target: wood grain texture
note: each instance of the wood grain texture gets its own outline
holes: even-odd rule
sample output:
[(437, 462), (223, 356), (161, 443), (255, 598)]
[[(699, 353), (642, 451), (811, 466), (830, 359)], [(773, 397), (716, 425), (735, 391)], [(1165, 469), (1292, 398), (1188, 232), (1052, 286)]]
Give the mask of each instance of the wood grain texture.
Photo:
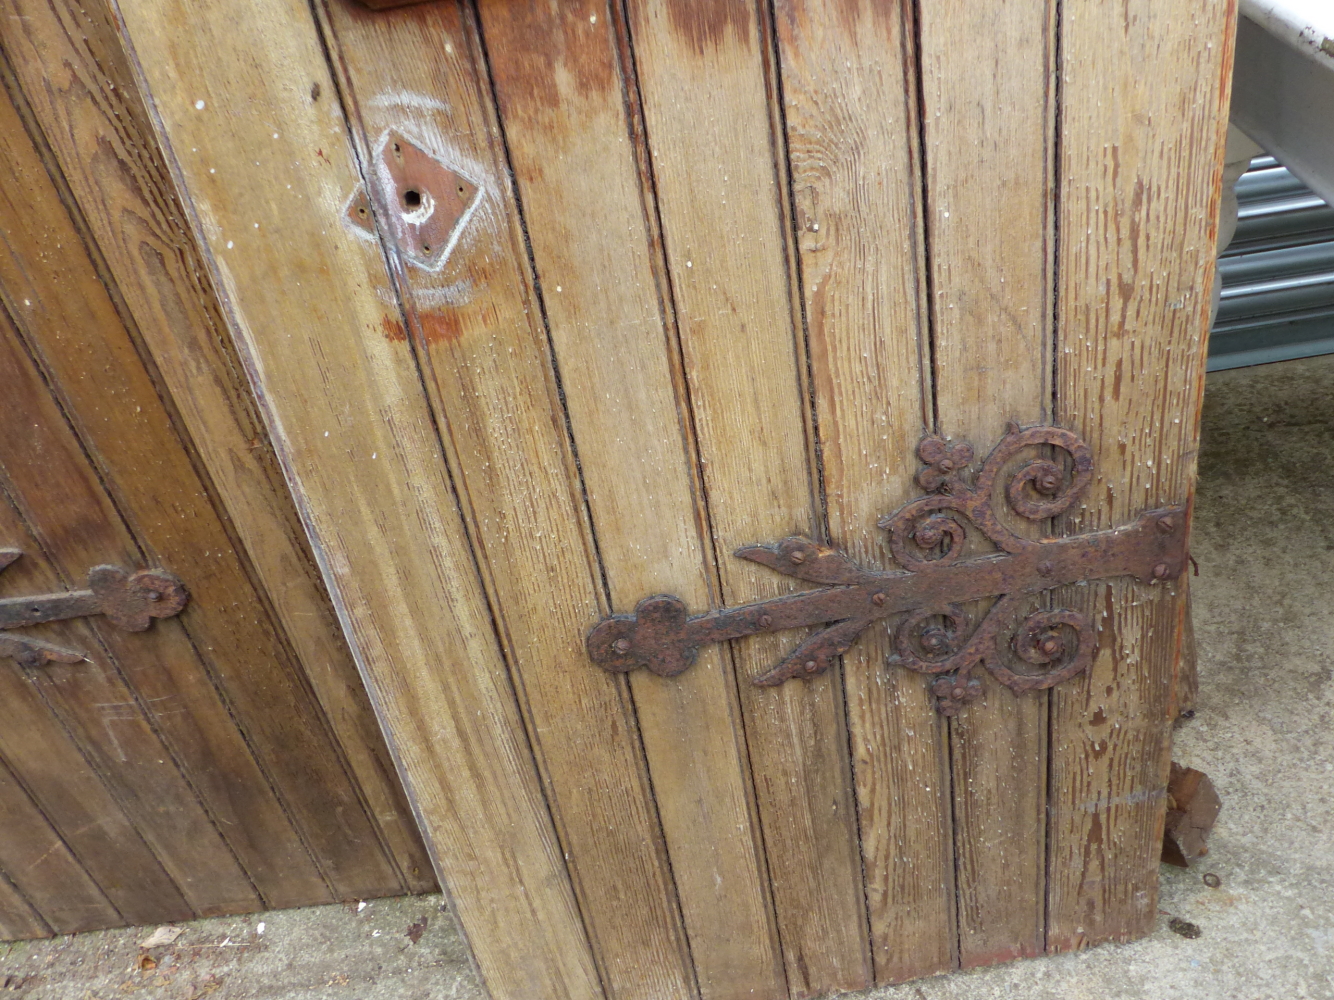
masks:
[[(904, 5), (856, 2), (840, 5), (790, 0), (775, 7), (796, 218), (831, 542), (867, 566), (893, 566), (875, 518), (915, 497), (916, 448), (930, 403), (920, 269), (923, 262), (917, 205), (915, 64), (911, 59), (911, 25)], [(887, 983), (947, 970), (951, 966), (953, 873), (945, 728), (936, 712), (927, 677), (883, 667), (891, 645), (888, 629), (867, 632), (843, 658), (875, 979)]]
[(188, 5), (177, 0), (135, 0), (120, 5), (130, 46), (172, 163), (187, 195), (240, 351), (263, 402), (265, 417), (378, 713), (392, 738), (394, 752), (486, 986), (495, 997), (597, 998), (603, 993), (462, 520), (410, 341), (386, 334), (386, 323), (403, 322), (378, 244), (360, 239), (340, 223), (345, 201), (361, 179), (315, 23), (304, 3)]
[[(765, 18), (748, 3), (701, 6), (677, 1), (636, 0), (628, 5), (630, 29), (694, 428), (696, 432), (723, 603), (735, 604), (792, 591), (792, 581), (729, 555), (742, 544), (775, 541), (792, 533), (822, 534), (805, 434), (804, 354), (790, 305), (789, 222), (784, 213), (786, 172), (775, 169), (774, 85), (770, 31)], [(794, 997), (862, 987), (872, 979), (841, 683), (837, 672), (776, 688), (757, 688), (748, 681), (778, 660), (796, 637), (755, 637), (735, 644), (733, 652), (789, 990)]]
[[(664, 851), (626, 678), (600, 671), (589, 662), (583, 636), (607, 609), (539, 301), (533, 295), (531, 272), (475, 25), (463, 4), (440, 4), (372, 14), (354, 3), (334, 0), (326, 6), (333, 62), (345, 73), (340, 82), (383, 233), (388, 213), (410, 214), (396, 187), (383, 188), (375, 159), (390, 133), (418, 143), (481, 189), (446, 260), (431, 270), (396, 259), (395, 276), (456, 481), (532, 737), (558, 834), (609, 997), (640, 1000), (689, 995), (694, 988), (669, 865)], [(419, 198), (443, 198), (423, 182)]]
[[(673, 593), (697, 611), (711, 605), (711, 548), (702, 537), (692, 466), (693, 457), (671, 313), (652, 201), (635, 154), (643, 131), (634, 113), (636, 92), (618, 44), (619, 4), (591, 12), (561, 4), (521, 4), (498, 0), (478, 5), (499, 106), (521, 200), (613, 610), (630, 611), (645, 594)], [(779, 995), (783, 989), (734, 681), (723, 649), (709, 646), (686, 674), (663, 679), (641, 670), (629, 675), (635, 706), (701, 996), (713, 1000)]]
[[(111, 644), (156, 650), (156, 662), (128, 654), (123, 665), (136, 691), (162, 716), (158, 724), (268, 906), (358, 897), (398, 881), (375, 846), (373, 831), (313, 700), (232, 551), (227, 535), (110, 300), (31, 144), (21, 146), (22, 131), (8, 131), (3, 153), (12, 178), (0, 202), (8, 253), (0, 254), (0, 285), (41, 373), (14, 376), (15, 383), (31, 383), (33, 434), (4, 446), (4, 461), (47, 552), (59, 562), (65, 578), (77, 587), (89, 567), (108, 561), (127, 566), (154, 565), (176, 570), (186, 579), (193, 601), (184, 617), (162, 623), (152, 636), (127, 637), (97, 625)], [(60, 403), (41, 404), (38, 377), (52, 384)], [(93, 497), (105, 488), (112, 494), (99, 506)], [(204, 878), (191, 876), (200, 894), (206, 893)]]
[[(195, 914), (107, 784), (103, 783), (89, 756), (81, 754), (53, 708), (54, 700), (43, 696), (41, 678), (26, 674), (7, 663), (0, 674), (0, 756), (111, 904), (118, 923), (142, 924), (164, 919), (187, 920)], [(24, 557), (5, 571), (6, 587), (14, 586), (19, 593), (33, 593), (53, 578), (35, 559)], [(63, 625), (42, 626), (42, 638), (71, 648), (94, 637)], [(133, 730), (131, 714), (122, 709), (114, 723), (103, 722), (103, 730), (120, 737)], [(0, 513), (7, 533), (22, 530), (7, 499)], [(173, 788), (164, 783), (160, 787), (168, 793)], [(10, 877), (22, 880), (21, 870)]]
[[(1005, 432), (1008, 420), (1033, 425), (1049, 417), (1051, 388), (1052, 129), (1054, 100), (1054, 2), (999, 5), (948, 0), (920, 6), (921, 86), (937, 431), (947, 437), (972, 441), (979, 463)], [(1017, 695), (981, 671), (984, 695), (950, 722), (958, 903), (959, 963), (966, 968), (1043, 952), (1047, 698), (1043, 692)], [(979, 622), (994, 602), (985, 600), (966, 607)], [(995, 548), (982, 538), (972, 543), (980, 553)], [(1036, 526), (1016, 524), (1016, 530), (1033, 536)]]
[[(99, 618), (70, 621), (61, 627), (72, 641), (57, 644), (85, 652), (91, 662), (47, 665), (32, 676), (73, 740), (125, 809), (196, 915), (251, 911), (262, 907), (261, 898), (214, 819), (234, 820), (236, 798), (256, 810), (254, 829), (269, 833), (262, 824), (266, 788), (248, 757), (223, 757), (209, 737), (237, 737), (215, 704), (198, 711), (199, 701), (179, 698), (152, 707), (165, 726), (160, 730), (148, 716), (147, 705), (162, 689), (145, 688), (144, 679), (184, 672), (177, 691), (205, 699), (214, 693), (197, 684), (201, 671), (188, 638), (175, 619), (145, 633), (126, 633)], [(9, 411), (28, 432), (0, 437), (0, 485), (13, 508), (0, 512), (0, 529), (10, 545), (31, 554), (19, 560), (37, 581), (26, 593), (48, 593), (85, 586), (87, 569), (101, 561), (129, 567), (143, 563), (136, 545), (124, 528), (114, 504), (102, 490), (13, 325), (0, 322), (0, 371), (4, 374)], [(213, 808), (207, 810), (186, 778), (178, 755), (197, 765), (206, 754), (212, 770), (200, 770), (215, 786), (200, 789)], [(238, 777), (235, 789), (216, 779), (227, 764)], [(252, 860), (260, 874), (280, 862), (260, 855)], [(308, 864), (303, 872), (293, 856), (294, 878), (319, 876)], [(133, 665), (139, 674), (132, 682), (120, 665)], [(239, 738), (223, 751), (236, 755)], [(6, 577), (14, 578), (18, 563), (6, 569)], [(244, 854), (244, 832), (236, 835)], [(222, 785), (220, 797), (209, 796)]]
[[(0, 927), (6, 939), (45, 937), (53, 933), (70, 933), (117, 924), (121, 918), (4, 763), (0, 760), (0, 827), (6, 834), (0, 844)], [(13, 670), (12, 664), (3, 664), (0, 669)]]
[(50, 937), (54, 933), (48, 924), (38, 914), (9, 879), (0, 870), (0, 935), (6, 940), (23, 940)]
[[(77, 216), (128, 327), (115, 323), (84, 334), (99, 341), (104, 329), (118, 331), (124, 392), (165, 396), (165, 407), (152, 399), (139, 416), (159, 429), (144, 442), (150, 449), (163, 447), (174, 423), (195, 469), (179, 461), (156, 466), (156, 477), (183, 476), (179, 486), (188, 492), (206, 489), (223, 515), (202, 548), (236, 547), (228, 582), (237, 591), (253, 590), (219, 626), (243, 642), (216, 645), (218, 669), (240, 692), (228, 705), (284, 792), (285, 804), (342, 899), (433, 887), (431, 869), (354, 664), (343, 640), (240, 368), (223, 331), (217, 302), (183, 218), (106, 4), (15, 3), (3, 48), (37, 126), (50, 145), (48, 164), (67, 180)], [(283, 890), (270, 905), (297, 905), (331, 898), (322, 881), (305, 892)], [(184, 505), (180, 513), (215, 523), (217, 518)], [(153, 498), (175, 506), (178, 500), (159, 491)], [(157, 385), (134, 372), (142, 363)], [(73, 349), (80, 341), (74, 335), (62, 342)], [(237, 630), (237, 618), (256, 624)], [(67, 367), (54, 377), (78, 375)]]
[[(1077, 430), (1092, 449), (1098, 473), (1074, 527), (1092, 531), (1123, 523), (1145, 508), (1188, 501), (1193, 492), (1231, 71), (1235, 4), (1187, 0), (1170, 9), (1138, 0), (1118, 5), (1066, 0), (1062, 13), (1061, 239), (1058, 262), (1057, 420)], [(1053, 690), (1048, 948), (1056, 951), (1142, 935), (1154, 926), (1170, 740), (1173, 676), (1183, 610), (1180, 589), (1120, 581), (1088, 587), (1077, 599), (1101, 629), (1099, 650), (1089, 675)]]
[[(172, 660), (178, 671), (172, 695), (213, 688), (213, 753), (188, 765), (199, 768), (199, 785), (225, 784), (235, 800), (256, 799), (252, 833), (257, 853), (270, 843), (276, 855), (262, 865), (271, 876), (255, 876), (269, 905), (292, 905), (402, 891), (403, 881), (386, 855), (366, 807), (301, 668), (273, 618), (263, 591), (249, 576), (221, 510), (184, 436), (178, 432), (151, 370), (80, 245), (79, 234), (64, 213), (28, 214), (10, 227), (45, 252), (44, 269), (33, 262), (1, 275), (10, 294), (39, 304), (28, 326), (28, 340), (133, 533), (155, 564), (192, 570), (185, 574), (194, 599), (191, 611), (180, 623), (197, 662), (192, 683), (183, 680), (184, 659)], [(59, 194), (49, 183), (14, 189), (18, 203), (59, 204)], [(84, 278), (79, 297), (59, 296), (56, 273), (68, 284), (76, 274)], [(226, 821), (244, 830), (248, 811)], [(250, 760), (237, 769), (228, 763), (232, 756)], [(232, 746), (221, 752), (219, 740)]]

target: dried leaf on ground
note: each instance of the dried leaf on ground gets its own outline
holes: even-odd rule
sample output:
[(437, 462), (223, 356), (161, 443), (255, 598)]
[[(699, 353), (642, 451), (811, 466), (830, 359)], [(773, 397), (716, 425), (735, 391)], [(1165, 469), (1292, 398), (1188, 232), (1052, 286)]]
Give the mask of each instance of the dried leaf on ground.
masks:
[(428, 917), (424, 915), (407, 927), (406, 934), (413, 945), (417, 944), (420, 940), (428, 926)]
[(164, 925), (156, 928), (147, 938), (140, 942), (139, 947), (147, 949), (172, 944), (183, 932), (183, 928), (171, 925)]

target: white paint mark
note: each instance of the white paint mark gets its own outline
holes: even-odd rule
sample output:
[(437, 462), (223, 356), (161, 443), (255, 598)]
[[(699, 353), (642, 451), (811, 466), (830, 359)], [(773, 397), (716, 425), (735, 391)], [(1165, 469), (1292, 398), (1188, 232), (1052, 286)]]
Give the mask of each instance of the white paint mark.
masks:
[(227, 248), (231, 250), (234, 246), (234, 242), (232, 241), (228, 241), (227, 244)]
[(205, 107), (205, 102), (202, 100), (197, 100), (195, 103), (196, 110), (203, 110)]
[[(437, 98), (427, 95), (404, 91), (383, 93), (371, 99), (370, 104), (377, 107), (402, 107), (438, 111), (447, 113), (451, 110), (449, 106)], [(451, 48), (447, 42), (445, 52), (452, 52)]]
[(591, 25), (596, 25), (597, 21), (597, 14), (591, 15), (589, 20)]
[(265, 933), (266, 925), (265, 921), (260, 921), (257, 925), (256, 930), (257, 936), (261, 936)]
[[(422, 288), (414, 291), (414, 297), (421, 308), (434, 308), (440, 306), (457, 306), (465, 304), (471, 300), (474, 289), (471, 279), (464, 279), (445, 286), (434, 288)], [(397, 301), (390, 296), (384, 296), (385, 304), (397, 308)]]
[(687, 268), (692, 268), (693, 266), (693, 262), (689, 260), (686, 263)]
[(359, 901), (357, 907), (357, 912), (359, 913), (365, 909), (368, 904), (364, 901)]

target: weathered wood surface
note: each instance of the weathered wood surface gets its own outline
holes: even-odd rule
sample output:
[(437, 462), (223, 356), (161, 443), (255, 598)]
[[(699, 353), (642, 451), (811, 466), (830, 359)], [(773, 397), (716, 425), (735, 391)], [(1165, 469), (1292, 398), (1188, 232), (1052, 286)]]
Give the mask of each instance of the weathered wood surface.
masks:
[[(920, 183), (913, 29), (904, 7), (870, 2), (849, 5), (844, 17), (830, 18), (824, 3), (792, 0), (776, 6), (776, 24), (784, 86), (786, 131), (791, 166), (804, 312), (809, 340), (830, 539), (866, 566), (891, 567), (875, 515), (889, 512), (916, 495), (914, 446), (930, 420), (929, 344), (922, 293), (924, 255), (916, 204)], [(845, 655), (845, 679), (875, 981), (887, 983), (950, 968), (954, 948), (953, 881), (945, 726), (936, 712), (928, 678), (882, 667), (892, 647), (888, 630), (872, 630)]]
[(0, 881), (0, 930), (7, 939), (45, 937), (54, 932), (68, 933), (113, 925), (120, 920), (117, 912), (8, 768), (0, 762), (0, 823), (7, 834), (0, 843), (0, 868), (7, 874)]
[[(1131, 935), (1144, 929), (1166, 776), (1165, 720), (1180, 620), (1171, 589), (1104, 585), (1102, 651), (1092, 674), (1051, 695), (1015, 697), (986, 677), (987, 695), (947, 726), (936, 716), (926, 679), (884, 669), (888, 638), (867, 635), (837, 671), (770, 690), (749, 684), (799, 637), (753, 638), (708, 651), (680, 678), (597, 673), (579, 644), (597, 616), (669, 590), (696, 610), (786, 593), (793, 581), (733, 558), (736, 547), (799, 533), (831, 538), (869, 564), (887, 564), (875, 519), (917, 493), (913, 447), (927, 428), (989, 449), (1010, 419), (1071, 425), (1093, 445), (1104, 474), (1072, 528), (1110, 527), (1155, 504), (1188, 500), (1209, 273), (1210, 185), (1221, 146), (1229, 10), (1196, 0), (1188, 22), (1136, 7), (1126, 21), (1092, 1), (1011, 6), (760, 3), (711, 8), (661, 0), (595, 6), (432, 3), (373, 14), (344, 0), (257, 7), (122, 0), (128, 33), (287, 471), (488, 987), (498, 996), (805, 996)], [(364, 181), (381, 228), (412, 206), (378, 184), (375, 159), (393, 129), (478, 186), (479, 198), (442, 265), (422, 269), (344, 221), (344, 209)]]
[[(39, 686), (12, 663), (6, 662), (0, 676), (0, 753), (12, 774), (22, 779), (26, 793), (110, 903), (111, 911), (102, 913), (113, 923), (147, 923), (156, 920), (189, 920), (193, 912), (111, 788), (104, 784), (92, 761), (71, 742), (50, 698), (44, 698)], [(5, 571), (27, 592), (36, 592), (54, 582), (54, 575), (37, 560), (25, 557)], [(74, 631), (65, 625), (43, 626), (42, 637), (69, 646), (96, 639), (86, 631)], [(40, 904), (40, 892), (27, 886), (25, 869), (9, 860), (0, 862), (8, 877), (28, 901)], [(114, 725), (118, 736), (133, 737), (139, 725), (132, 711), (120, 711)], [(22, 531), (9, 506), (0, 511), (0, 524), (7, 532)], [(117, 700), (122, 704), (131, 701), (121, 690)], [(63, 921), (54, 919), (53, 930), (62, 929)], [(165, 758), (160, 742), (153, 749)], [(90, 924), (68, 929), (93, 929)]]
[[(1063, 7), (1057, 275), (1056, 421), (1077, 431), (1093, 450), (1098, 471), (1082, 510), (1070, 519), (1072, 529), (1095, 530), (1123, 523), (1143, 509), (1183, 501), (1193, 495), (1230, 82), (1235, 4), (1193, 0), (1167, 8), (1142, 0), (1115, 7), (1089, 1)], [(1095, 618), (1101, 630), (1098, 654), (1088, 674), (1052, 691), (1047, 946), (1052, 952), (1147, 934), (1156, 919), (1157, 880), (1170, 752), (1173, 676), (1184, 608), (1179, 587), (1115, 581), (1060, 595)]]
[[(693, 441), (677, 351), (674, 314), (657, 229), (632, 67), (617, 4), (584, 18), (557, 6), (496, 1), (478, 5), (497, 96), (550, 330), (613, 610), (628, 611), (647, 593), (674, 593), (695, 609), (707, 608), (715, 592), (711, 545), (702, 532), (705, 512), (696, 499)], [(701, 997), (722, 1000), (782, 992), (782, 980), (730, 659), (717, 647), (705, 650), (689, 672), (671, 680), (636, 671), (630, 685)]]
[[(392, 270), (408, 328), (464, 506), (465, 516), (508, 655), (558, 835), (606, 990), (612, 996), (640, 1000), (687, 995), (694, 986), (627, 680), (589, 669), (582, 633), (607, 610), (575, 458), (561, 413), (560, 395), (498, 129), (476, 26), (465, 4), (444, 3), (377, 14), (336, 2), (328, 6), (328, 34), (377, 216), (409, 212), (396, 189), (381, 189), (374, 160), (389, 131), (423, 145), (481, 189), (448, 259), (436, 270), (399, 265)], [(402, 52), (424, 53), (413, 59), (395, 58)]]
[[(170, 419), (217, 508), (256, 598), (239, 606), (240, 614), (269, 620), (270, 633), (258, 639), (275, 647), (246, 671), (285, 671), (297, 682), (296, 701), (308, 703), (307, 684), (321, 709), (272, 699), (267, 689), (260, 703), (231, 702), (240, 721), (287, 716), (278, 732), (251, 724), (247, 735), (261, 751), (292, 757), (298, 768), (308, 755), (345, 761), (355, 791), (333, 795), (341, 811), (367, 812), (370, 825), (350, 841), (328, 821), (318, 788), (308, 802), (287, 802), (298, 825), (328, 829), (338, 843), (310, 845), (339, 872), (367, 865), (355, 882), (342, 885), (344, 896), (427, 890), (434, 885), (432, 872), (370, 705), (338, 626), (294, 508), (229, 339), (213, 288), (187, 227), (109, 10), (105, 4), (37, 3), (15, 0), (5, 5), (10, 27), (2, 43), (17, 87), (22, 90), (34, 127), (48, 144), (48, 168), (68, 185), (67, 193), (117, 307), (138, 359), (122, 352), (122, 365), (144, 365), (167, 405), (143, 419), (158, 422), (165, 433)], [(285, 906), (327, 898), (322, 884), (313, 895), (287, 894)], [(179, 474), (180, 469), (158, 465), (152, 474), (159, 479)], [(85, 339), (120, 326), (114, 324), (85, 332)]]
[[(1027, 426), (1051, 419), (1054, 84), (1056, 67), (1055, 2), (992, 5), (948, 0), (921, 6), (919, 25), (926, 235), (934, 367), (935, 430), (945, 438), (970, 440), (980, 463), (1012, 420)], [(1043, 691), (1018, 695), (985, 674), (983, 698), (950, 721), (959, 961), (963, 968), (1042, 953), (1044, 916), (1047, 695)], [(995, 601), (980, 601), (964, 608), (979, 622)], [(1037, 537), (1040, 526), (1018, 523), (1014, 530)], [(983, 539), (978, 551), (990, 551), (991, 543)]]
[(459, 469), (445, 466), (447, 428), (424, 393), (413, 340), (395, 332), (403, 317), (380, 248), (341, 225), (344, 204), (361, 180), (336, 86), (308, 6), (293, 2), (242, 7), (161, 0), (137, 0), (120, 7), (174, 166), (191, 197), (192, 211), (245, 364), (264, 391), (265, 416), (363, 673), (488, 989), (498, 996), (599, 997), (603, 992), (530, 742), (501, 645), (512, 638), (497, 629), (459, 509)]
[[(682, 2), (635, 1), (627, 5), (663, 241), (714, 547), (719, 552), (720, 601), (734, 604), (789, 592), (793, 581), (730, 556), (741, 545), (777, 540), (791, 533), (823, 535), (815, 471), (808, 460), (805, 341), (791, 302), (786, 166), (778, 161), (782, 145), (768, 10), (745, 3), (707, 9)], [(835, 670), (811, 681), (762, 690), (748, 682), (780, 657), (794, 637), (754, 637), (733, 650), (788, 986), (794, 996), (860, 987), (872, 978), (840, 673)]]
[[(1, 152), (9, 181), (0, 200), (0, 225), (8, 236), (0, 261), (0, 284), (11, 298), (30, 362), (25, 366), (15, 346), (5, 357), (13, 402), (32, 400), (23, 420), (32, 432), (4, 437), (0, 459), (19, 494), (17, 502), (69, 586), (80, 586), (89, 567), (102, 563), (167, 566), (187, 578), (192, 600), (188, 615), (159, 623), (148, 636), (127, 636), (97, 620), (92, 626), (114, 652), (137, 695), (154, 707), (155, 722), (248, 875), (208, 906), (213, 913), (259, 891), (259, 901), (276, 906), (362, 897), (395, 880), (381, 853), (363, 849), (376, 835), (283, 641), (271, 628), (260, 596), (251, 586), (152, 382), (40, 160), (10, 108), (0, 110)], [(184, 867), (174, 875), (205, 899), (209, 878)], [(194, 850), (189, 836), (177, 848)]]

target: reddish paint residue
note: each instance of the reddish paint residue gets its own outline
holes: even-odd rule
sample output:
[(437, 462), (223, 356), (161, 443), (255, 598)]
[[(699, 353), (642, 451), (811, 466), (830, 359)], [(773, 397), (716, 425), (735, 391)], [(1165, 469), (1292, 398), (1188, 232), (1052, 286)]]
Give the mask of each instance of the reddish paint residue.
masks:
[[(486, 328), (494, 325), (498, 319), (493, 305), (484, 305), (481, 310), (461, 310), (453, 309), (442, 312), (425, 312), (417, 314), (422, 339), (428, 347), (457, 342), (469, 328)], [(403, 342), (407, 340), (407, 334), (402, 323), (391, 315), (382, 318), (381, 326), (386, 339), (391, 342)]]
[(615, 101), (619, 112), (620, 97), (615, 48), (616, 41), (607, 10), (596, 4), (583, 11), (572, 4), (516, 3), (486, 4), (482, 16), (487, 39), (495, 38), (493, 67), (503, 111), (507, 117), (559, 114), (564, 122), (571, 113), (570, 100), (589, 98), (601, 107), (604, 102)]
[(667, 5), (672, 30), (676, 36), (687, 43), (697, 56), (706, 56), (713, 50), (721, 50), (728, 45), (734, 45), (746, 52), (752, 48), (757, 37), (751, 5), (733, 0), (710, 3), (697, 3), (692, 0), (671, 0)]
[(425, 343), (429, 346), (452, 343), (460, 339), (465, 331), (457, 311), (451, 310), (446, 312), (429, 312), (420, 314), (419, 319)]

